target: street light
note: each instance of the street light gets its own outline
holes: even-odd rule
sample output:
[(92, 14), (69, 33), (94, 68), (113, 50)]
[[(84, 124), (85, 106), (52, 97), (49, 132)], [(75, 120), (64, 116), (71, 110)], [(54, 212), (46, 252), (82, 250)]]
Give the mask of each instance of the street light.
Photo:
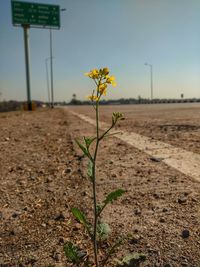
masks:
[(48, 103), (50, 107), (50, 95), (49, 80), (48, 65), (48, 60), (51, 58), (49, 57), (45, 59), (46, 70), (46, 74), (47, 86), (48, 99)]
[(150, 67), (150, 81), (151, 95), (151, 100), (153, 100), (153, 68), (152, 64), (147, 63), (143, 64)]
[[(54, 108), (54, 93), (53, 78), (53, 55), (52, 40), (52, 28), (50, 28), (50, 65), (51, 81), (51, 108)], [(67, 9), (64, 8), (60, 9), (61, 12), (66, 11), (66, 10)]]

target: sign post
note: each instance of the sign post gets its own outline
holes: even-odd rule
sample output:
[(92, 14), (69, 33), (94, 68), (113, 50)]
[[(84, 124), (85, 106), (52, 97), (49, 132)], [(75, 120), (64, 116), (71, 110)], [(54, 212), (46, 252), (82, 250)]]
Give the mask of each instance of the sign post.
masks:
[(25, 55), (25, 59), (26, 73), (26, 77), (27, 93), (27, 98), (28, 110), (31, 111), (32, 109), (31, 97), (30, 82), (30, 72), (29, 55), (29, 30), (30, 26), (28, 25), (23, 25), (24, 35), (24, 41)]
[(52, 41), (52, 30), (50, 27), (50, 63), (51, 79), (51, 108), (54, 108), (54, 94), (53, 79), (53, 56)]
[[(52, 5), (36, 3), (16, 1), (12, 0), (11, 2), (12, 6), (12, 21), (14, 26), (22, 26), (24, 31), (24, 38), (25, 58), (26, 72), (26, 76), (27, 96), (28, 110), (32, 110), (31, 96), (30, 75), (30, 70), (29, 49), (29, 31), (30, 27), (43, 28), (50, 28), (50, 43), (52, 43), (52, 38), (51, 29), (60, 29), (60, 7), (57, 5)], [(54, 105), (53, 82), (53, 74), (52, 51), (52, 44), (50, 45), (51, 63), (51, 102), (52, 108)]]

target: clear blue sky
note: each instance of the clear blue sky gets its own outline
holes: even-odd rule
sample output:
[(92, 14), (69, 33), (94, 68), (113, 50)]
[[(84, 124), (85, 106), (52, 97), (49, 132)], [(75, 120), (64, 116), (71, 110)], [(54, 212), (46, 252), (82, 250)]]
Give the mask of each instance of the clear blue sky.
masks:
[[(61, 13), (61, 29), (53, 31), (54, 76), (55, 100), (69, 101), (75, 92), (78, 99), (84, 99), (93, 88), (92, 82), (82, 74), (93, 68), (107, 66), (116, 77), (118, 86), (109, 91), (107, 98), (127, 98), (140, 96), (150, 98), (150, 68), (143, 63), (147, 62), (153, 64), (154, 97), (173, 98), (179, 98), (181, 93), (186, 97), (200, 97), (200, 0), (56, 0), (37, 0), (32, 2), (56, 4), (68, 10)], [(0, 85), (1, 99), (26, 100), (26, 88), (24, 54), (23, 31), (21, 27), (13, 27), (11, 19), (11, 0), (0, 0)], [(31, 28), (30, 33), (31, 75), (31, 91), (32, 99), (47, 100), (47, 94), (45, 58), (49, 57), (49, 30)]]

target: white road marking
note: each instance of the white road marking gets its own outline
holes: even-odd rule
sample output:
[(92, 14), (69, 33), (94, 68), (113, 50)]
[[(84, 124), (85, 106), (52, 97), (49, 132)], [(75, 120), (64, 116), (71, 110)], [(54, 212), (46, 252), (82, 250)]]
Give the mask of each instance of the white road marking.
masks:
[[(200, 182), (200, 154), (194, 153), (165, 143), (160, 141), (153, 140), (149, 137), (143, 136), (133, 132), (120, 131), (120, 135), (116, 135), (116, 137), (142, 151), (153, 157), (162, 159), (162, 163), (163, 162), (179, 171), (180, 172), (189, 176), (195, 179)], [(89, 117), (72, 111), (70, 111), (72, 114), (89, 123), (92, 125), (96, 125), (96, 121)], [(109, 125), (103, 122), (100, 122), (100, 128), (105, 131)]]

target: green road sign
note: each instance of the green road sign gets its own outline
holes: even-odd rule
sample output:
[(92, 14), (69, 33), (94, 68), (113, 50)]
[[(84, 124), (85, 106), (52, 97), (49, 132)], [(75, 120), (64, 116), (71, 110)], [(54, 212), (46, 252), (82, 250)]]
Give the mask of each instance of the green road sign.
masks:
[(16, 1), (12, 1), (12, 21), (14, 26), (28, 25), (38, 27), (56, 28), (60, 28), (60, 7), (57, 5), (52, 5), (36, 3), (26, 2)]

